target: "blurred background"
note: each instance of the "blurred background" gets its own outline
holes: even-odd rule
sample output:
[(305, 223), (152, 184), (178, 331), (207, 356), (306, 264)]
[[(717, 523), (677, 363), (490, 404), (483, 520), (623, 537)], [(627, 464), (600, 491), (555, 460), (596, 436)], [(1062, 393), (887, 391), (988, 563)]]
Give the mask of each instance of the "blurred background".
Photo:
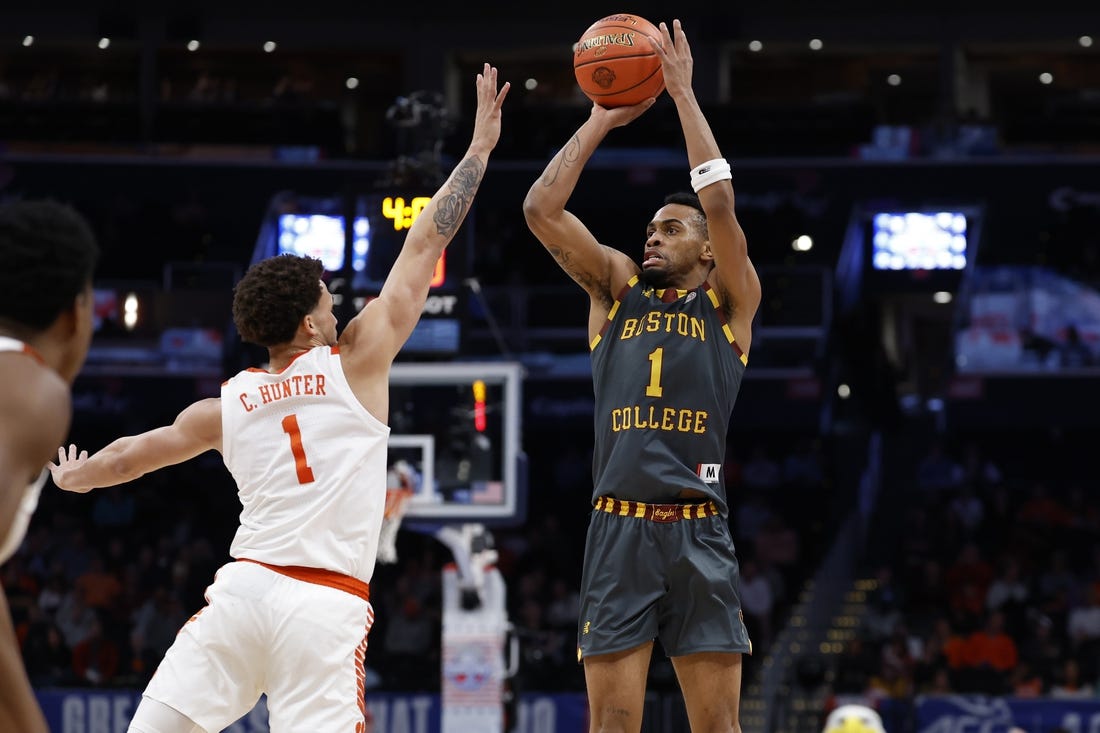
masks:
[[(96, 278), (97, 333), (75, 392), (74, 442), (88, 449), (160, 424), (262, 355), (241, 344), (230, 320), (231, 287), (254, 259), (287, 250), (324, 256), (346, 321), (383, 278), (420, 197), (429, 196), (465, 149), (472, 124), (474, 74), (489, 60), (511, 84), (501, 139), (473, 208), (435, 283), (423, 321), (400, 362), (506, 361), (523, 365), (521, 448), (526, 455), (525, 510), (493, 530), (521, 659), (510, 685), (508, 731), (580, 730), (584, 674), (575, 660), (577, 589), (591, 492), (592, 394), (586, 339), (587, 301), (524, 226), (522, 195), (590, 111), (572, 76), (571, 45), (593, 20), (627, 10), (657, 22), (679, 16), (693, 46), (696, 92), (734, 173), (737, 209), (764, 287), (750, 359), (730, 432), (725, 477), (754, 653), (746, 662), (742, 723), (746, 733), (817, 731), (830, 708), (854, 700), (880, 709), (889, 730), (1095, 731), (1100, 724), (1100, 498), (1093, 452), (1100, 430), (1100, 12), (1095, 3), (869, 2), (667, 3), (426, 4), (223, 0), (164, 3), (73, 2), (0, 7), (0, 198), (49, 196), (72, 203), (91, 220), (104, 252)], [(235, 488), (216, 454), (117, 488), (74, 497), (47, 488), (23, 549), (1, 570), (30, 674), (58, 731), (118, 730), (180, 624), (196, 611), (237, 525)], [(432, 730), (439, 716), (441, 569), (451, 555), (432, 538), (406, 530), (398, 538), (399, 563), (376, 571), (378, 617), (367, 658), (375, 731)], [(688, 166), (676, 113), (667, 95), (639, 120), (612, 133), (587, 167), (570, 205), (604, 243), (640, 255), (646, 224), (666, 193), (688, 189)], [(653, 657), (645, 731), (688, 730), (671, 665), (659, 650)], [(264, 722), (242, 721), (238, 731), (266, 730)]]

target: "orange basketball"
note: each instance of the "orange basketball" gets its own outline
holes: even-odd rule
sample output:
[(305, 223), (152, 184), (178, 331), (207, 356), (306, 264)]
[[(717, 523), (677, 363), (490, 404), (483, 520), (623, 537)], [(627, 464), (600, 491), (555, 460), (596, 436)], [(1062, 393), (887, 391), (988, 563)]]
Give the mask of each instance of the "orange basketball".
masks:
[(574, 69), (577, 83), (588, 98), (604, 107), (630, 106), (659, 95), (665, 89), (660, 59), (646, 37), (659, 44), (661, 35), (657, 27), (639, 16), (628, 14), (617, 14), (605, 17), (592, 24), (584, 33), (574, 47)]

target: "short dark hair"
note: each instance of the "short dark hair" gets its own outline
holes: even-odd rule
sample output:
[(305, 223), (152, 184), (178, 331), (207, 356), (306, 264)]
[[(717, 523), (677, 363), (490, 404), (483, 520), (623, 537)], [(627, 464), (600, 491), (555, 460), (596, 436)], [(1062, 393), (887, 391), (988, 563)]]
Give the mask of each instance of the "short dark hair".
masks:
[(695, 209), (699, 213), (698, 223), (704, 234), (707, 234), (707, 219), (705, 211), (698, 196), (694, 193), (686, 192), (674, 192), (666, 196), (663, 203), (666, 205), (671, 204), (685, 205)]
[(706, 215), (698, 195), (694, 193), (681, 191), (668, 194), (664, 200), (664, 204), (677, 204), (690, 206), (696, 210), (705, 217)]
[(69, 205), (47, 200), (19, 200), (0, 204), (0, 319), (37, 333), (46, 329), (60, 316), (91, 283), (100, 251), (91, 228), (86, 219)]
[(283, 254), (263, 260), (251, 266), (234, 289), (233, 310), (234, 323), (244, 341), (266, 347), (291, 342), (302, 319), (317, 306), (321, 296), (320, 280), (325, 268), (319, 259), (288, 254)]

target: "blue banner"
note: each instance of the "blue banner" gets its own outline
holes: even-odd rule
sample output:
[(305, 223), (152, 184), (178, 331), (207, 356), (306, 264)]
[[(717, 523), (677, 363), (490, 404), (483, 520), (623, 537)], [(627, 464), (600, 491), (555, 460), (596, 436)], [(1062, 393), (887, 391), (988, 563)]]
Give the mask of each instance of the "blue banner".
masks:
[(974, 696), (929, 696), (916, 699), (916, 733), (1006, 733), (1012, 728), (1019, 728), (1028, 733), (1045, 733), (1059, 729), (1069, 733), (1100, 733), (1100, 699), (1079, 700), (1023, 699)]
[[(51, 733), (124, 733), (140, 701), (140, 692), (125, 690), (39, 690), (37, 695), (50, 727)], [(374, 727), (367, 726), (368, 733), (440, 733), (440, 698), (438, 694), (367, 693), (366, 702)], [(516, 712), (518, 733), (572, 733), (587, 729), (587, 705), (584, 693), (530, 694), (520, 696)], [(269, 733), (265, 700), (261, 700), (254, 710), (226, 729), (224, 733)]]

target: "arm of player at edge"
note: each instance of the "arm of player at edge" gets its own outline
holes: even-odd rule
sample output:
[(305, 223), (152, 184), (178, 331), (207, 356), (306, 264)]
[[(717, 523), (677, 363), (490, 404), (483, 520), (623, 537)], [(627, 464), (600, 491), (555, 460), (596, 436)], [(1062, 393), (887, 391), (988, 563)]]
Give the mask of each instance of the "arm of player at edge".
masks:
[(58, 462), (49, 464), (54, 483), (63, 490), (84, 494), (93, 489), (126, 483), (150, 472), (191, 459), (210, 449), (221, 451), (222, 444), (221, 398), (207, 398), (194, 403), (182, 411), (171, 425), (161, 427), (136, 435), (119, 438), (90, 456), (73, 445), (58, 449)]
[[(501, 129), (501, 107), (511, 85), (507, 82), (497, 91), (498, 70), (486, 63), (476, 80), (477, 108), (471, 142), (464, 156), (410, 228), (400, 252), (377, 298), (369, 303), (345, 328), (340, 337), (341, 354), (346, 347), (353, 351), (360, 341), (377, 357), (392, 361), (411, 334), (419, 319), (427, 297), (435, 264), (465, 219), (484, 175), (490, 154), (498, 142)], [(381, 328), (364, 327), (369, 320), (380, 322)]]
[[(710, 243), (715, 262), (714, 276), (720, 297), (728, 299), (733, 315), (736, 339), (747, 352), (750, 338), (749, 327), (760, 302), (761, 294), (759, 278), (748, 256), (746, 237), (735, 215), (735, 198), (731, 180), (722, 180), (700, 189), (697, 193), (706, 215)], [(662, 43), (653, 45), (660, 58), (667, 91), (676, 106), (686, 144), (690, 168), (694, 169), (705, 162), (723, 157), (711, 128), (702, 111), (692, 88), (693, 61), (689, 43), (678, 19), (673, 21), (672, 33), (665, 22), (660, 23)]]
[(655, 99), (651, 98), (633, 106), (608, 109), (594, 103), (589, 117), (564, 146), (551, 160), (537, 181), (531, 186), (524, 202), (524, 215), (529, 228), (567, 274), (590, 295), (592, 302), (589, 323), (590, 336), (601, 328), (617, 291), (639, 268), (627, 255), (613, 248), (600, 244), (588, 228), (565, 207), (577, 184), (582, 170), (599, 145), (611, 130), (630, 123), (653, 105)]
[[(43, 370), (28, 359), (19, 358), (14, 364), (5, 364), (5, 376), (22, 387), (5, 401), (5, 412), (0, 417), (0, 476), (0, 528), (11, 528), (19, 513), (26, 486), (37, 478), (55, 446), (69, 431), (71, 412), (70, 391), (54, 372)], [(6, 597), (0, 589), (0, 731), (17, 731), (29, 733), (50, 733), (42, 712), (36, 703), (33, 690), (27, 675)], [(1, 533), (0, 545), (8, 539)]]

